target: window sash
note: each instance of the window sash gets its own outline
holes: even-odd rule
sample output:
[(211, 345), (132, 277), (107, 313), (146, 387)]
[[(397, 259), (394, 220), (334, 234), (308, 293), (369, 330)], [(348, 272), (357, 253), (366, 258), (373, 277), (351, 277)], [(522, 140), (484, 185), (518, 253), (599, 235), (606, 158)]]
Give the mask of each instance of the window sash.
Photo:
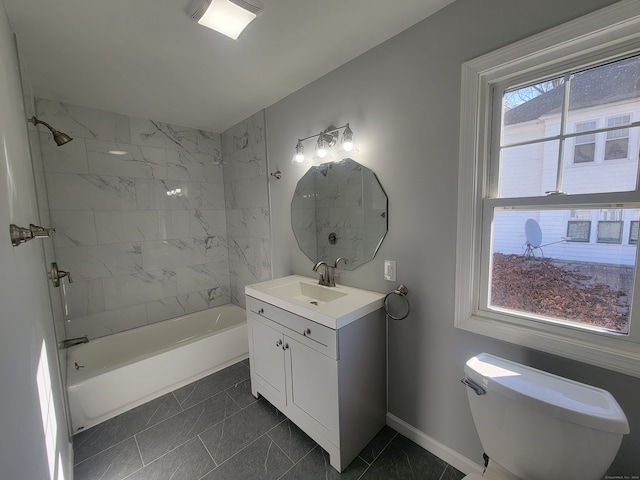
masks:
[[(526, 203), (537, 206), (561, 205), (566, 208), (616, 208), (615, 203), (640, 204), (637, 192), (618, 192), (613, 194), (567, 195), (551, 195), (547, 197), (496, 199), (497, 179), (493, 177), (490, 152), (501, 148), (489, 133), (500, 126), (500, 119), (491, 116), (493, 99), (491, 89), (507, 83), (512, 86), (528, 84), (556, 76), (558, 72), (600, 63), (603, 58), (621, 58), (640, 49), (640, 11), (636, 0), (623, 0), (608, 7), (565, 24), (464, 63), (462, 69), (459, 178), (456, 259), (455, 326), (468, 331), (640, 377), (640, 329), (633, 326), (626, 337), (603, 336), (595, 332), (580, 331), (563, 326), (542, 324), (501, 312), (485, 312), (480, 307), (480, 293), (483, 289), (481, 247), (487, 245), (491, 225), (489, 212), (492, 205), (516, 206)], [(632, 312), (640, 312), (640, 282), (636, 281), (634, 289)], [(603, 127), (594, 133), (615, 129)]]

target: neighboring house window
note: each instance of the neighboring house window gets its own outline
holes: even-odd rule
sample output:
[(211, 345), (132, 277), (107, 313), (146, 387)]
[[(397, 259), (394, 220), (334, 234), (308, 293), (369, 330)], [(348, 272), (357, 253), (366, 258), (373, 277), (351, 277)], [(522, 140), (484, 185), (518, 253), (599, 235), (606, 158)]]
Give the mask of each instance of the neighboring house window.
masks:
[(636, 245), (637, 245), (638, 241), (638, 236), (640, 221), (636, 220), (630, 222), (629, 244)]
[[(629, 130), (628, 128), (623, 128), (606, 132), (606, 138), (604, 159), (607, 160), (620, 159), (624, 159), (628, 158)], [(628, 125), (631, 121), (630, 115), (625, 115), (607, 119), (607, 127), (614, 127), (622, 125)]]
[[(638, 157), (640, 121), (627, 113), (640, 111), (640, 9), (637, 2), (623, 2), (463, 64), (459, 182), (455, 317), (456, 327), (638, 376), (640, 376), (640, 311), (631, 312), (634, 286), (639, 274), (636, 263), (640, 194), (638, 183)], [(573, 163), (594, 163), (591, 168), (573, 168)], [(631, 158), (630, 162), (604, 162), (621, 158)], [(621, 241), (628, 234), (629, 242)]]
[[(594, 162), (595, 158), (596, 136), (595, 132), (590, 134), (582, 135), (575, 137), (574, 156), (574, 163), (581, 163)], [(596, 121), (586, 122), (576, 124), (576, 132), (583, 132), (597, 129), (596, 128)]]

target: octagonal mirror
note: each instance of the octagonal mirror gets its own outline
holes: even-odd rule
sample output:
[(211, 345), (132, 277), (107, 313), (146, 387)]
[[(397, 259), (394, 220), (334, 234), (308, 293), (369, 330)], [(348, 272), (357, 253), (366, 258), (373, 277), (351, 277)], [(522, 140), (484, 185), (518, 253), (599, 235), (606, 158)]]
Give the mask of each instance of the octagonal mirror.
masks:
[(292, 228), (298, 244), (303, 253), (313, 262), (324, 261), (331, 266), (339, 256), (348, 260), (346, 264), (340, 264), (340, 268), (352, 270), (374, 258), (387, 232), (388, 226), (388, 199), (375, 174), (368, 168), (349, 158), (338, 161), (310, 167), (298, 183), (294, 193), (291, 205)]

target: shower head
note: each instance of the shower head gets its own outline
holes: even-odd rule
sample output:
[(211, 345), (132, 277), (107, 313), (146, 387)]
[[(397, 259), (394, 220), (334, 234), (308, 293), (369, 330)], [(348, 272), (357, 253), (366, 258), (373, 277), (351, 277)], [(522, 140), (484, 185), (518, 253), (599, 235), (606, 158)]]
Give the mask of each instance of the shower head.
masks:
[(52, 127), (47, 123), (38, 119), (38, 118), (34, 116), (27, 120), (31, 122), (35, 125), (42, 124), (48, 128), (52, 132), (55, 143), (59, 146), (64, 145), (74, 139), (66, 134), (58, 131)]

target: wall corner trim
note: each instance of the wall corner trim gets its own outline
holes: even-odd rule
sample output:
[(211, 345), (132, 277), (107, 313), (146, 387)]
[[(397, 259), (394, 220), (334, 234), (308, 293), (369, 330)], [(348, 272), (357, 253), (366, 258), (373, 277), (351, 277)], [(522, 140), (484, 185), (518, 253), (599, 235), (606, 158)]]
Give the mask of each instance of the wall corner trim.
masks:
[(482, 474), (483, 467), (445, 445), (441, 443), (397, 417), (390, 413), (387, 413), (386, 424), (398, 432), (428, 451), (437, 456), (446, 462), (467, 475), (471, 473)]

